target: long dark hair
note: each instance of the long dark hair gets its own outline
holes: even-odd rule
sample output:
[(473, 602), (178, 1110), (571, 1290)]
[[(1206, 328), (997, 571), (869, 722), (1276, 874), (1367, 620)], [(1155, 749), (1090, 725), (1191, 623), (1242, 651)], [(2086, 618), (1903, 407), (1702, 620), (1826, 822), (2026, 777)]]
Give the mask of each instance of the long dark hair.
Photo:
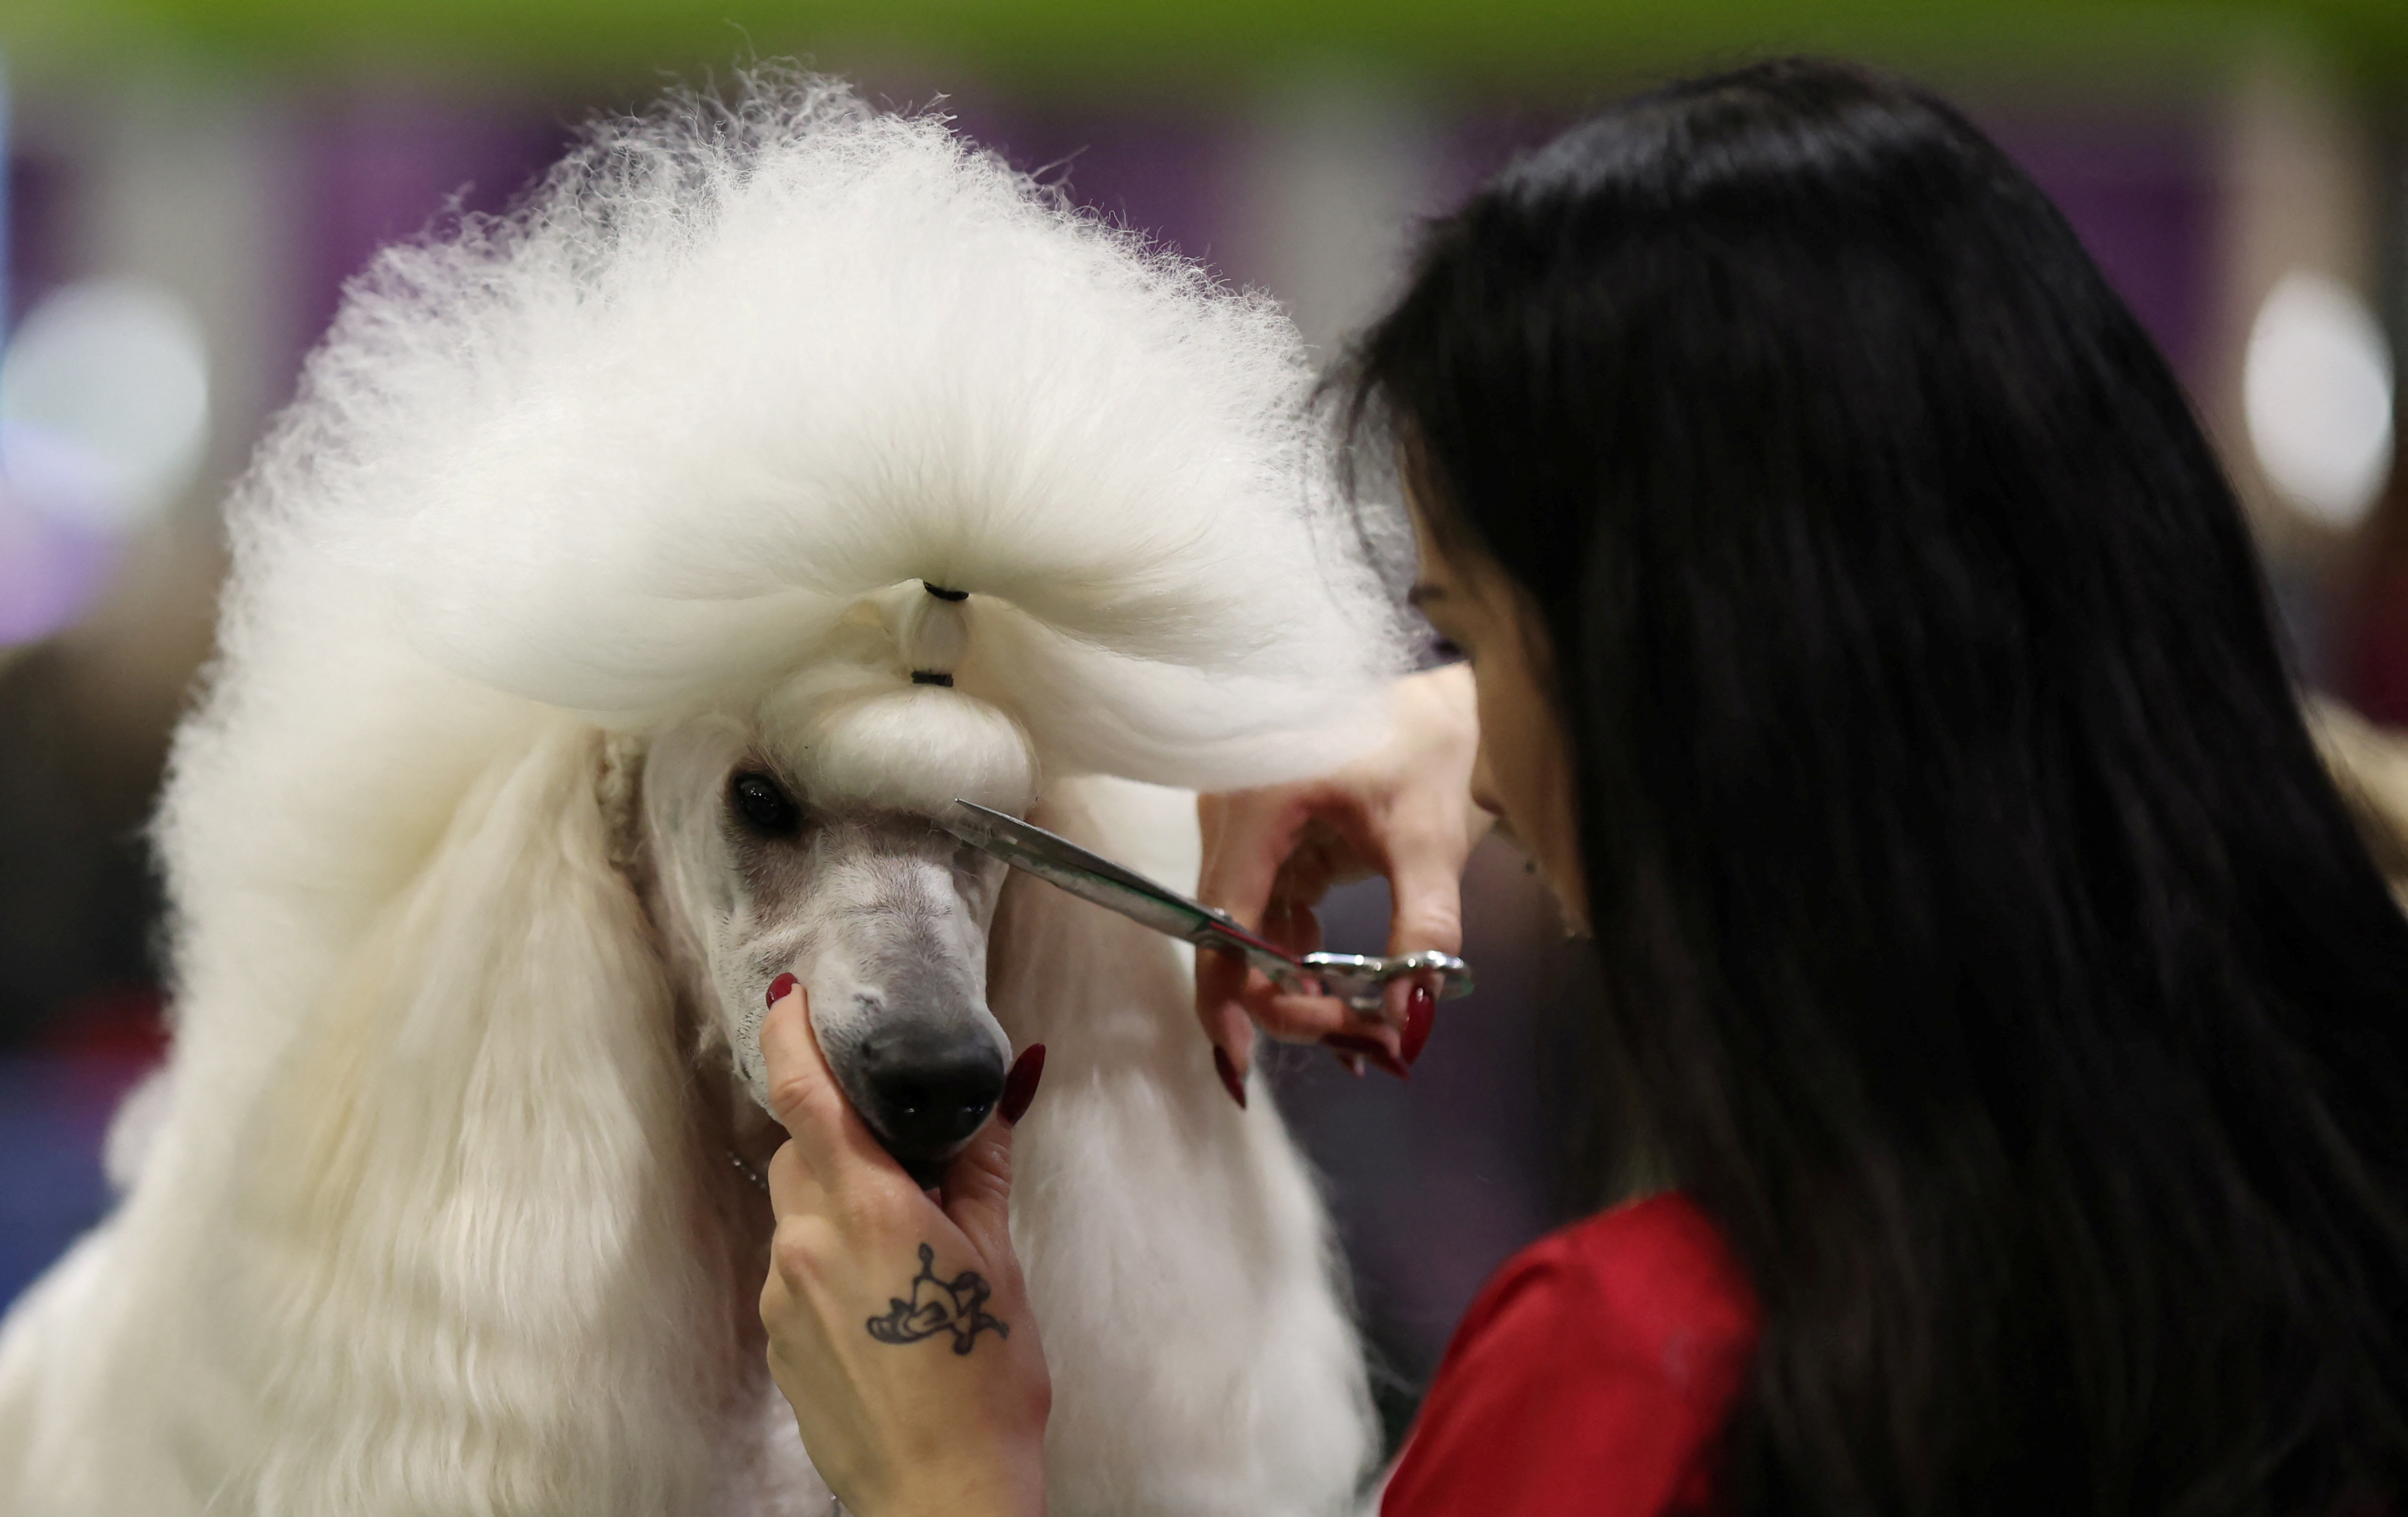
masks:
[(1911, 86), (1842, 65), (1783, 61), (1677, 86), (1617, 106), (1509, 169), (1431, 231), (1407, 293), (1360, 343), (1346, 390), (1357, 440), (1396, 440), (1440, 541), (1491, 556), (1543, 621), (1573, 755), (1612, 1090), (1750, 1270), (1765, 1312), (1757, 1366), (1726, 1447), (1726, 1488), (1738, 1510), (1828, 1513), (2321, 1513), (2408, 1495), (2408, 1212), (2407, 932), (2309, 741), (2236, 502), (2168, 366), (2041, 192), (1955, 110)]

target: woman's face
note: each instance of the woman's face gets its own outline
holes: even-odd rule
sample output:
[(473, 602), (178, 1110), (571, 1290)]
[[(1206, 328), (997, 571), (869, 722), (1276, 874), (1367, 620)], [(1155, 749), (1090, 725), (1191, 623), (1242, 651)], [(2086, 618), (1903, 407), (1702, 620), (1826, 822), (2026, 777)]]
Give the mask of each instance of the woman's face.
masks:
[(1580, 861), (1569, 745), (1556, 710), (1551, 651), (1536, 610), (1525, 592), (1484, 554), (1450, 555), (1438, 548), (1419, 509), (1412, 511), (1421, 571), (1411, 598), (1443, 637), (1464, 652), (1475, 676), (1481, 736), (1473, 783), (1473, 800), (1500, 820), (1500, 827), (1531, 857), (1553, 891), (1573, 933), (1587, 932), (1587, 899)]

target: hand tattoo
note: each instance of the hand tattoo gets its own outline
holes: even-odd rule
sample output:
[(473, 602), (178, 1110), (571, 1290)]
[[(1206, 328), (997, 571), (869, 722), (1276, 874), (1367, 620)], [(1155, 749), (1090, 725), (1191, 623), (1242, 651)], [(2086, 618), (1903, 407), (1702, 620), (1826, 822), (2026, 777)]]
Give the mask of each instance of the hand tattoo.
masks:
[(866, 1323), (870, 1336), (882, 1342), (906, 1345), (949, 1331), (953, 1337), (953, 1352), (969, 1354), (980, 1331), (991, 1328), (1000, 1337), (1009, 1337), (1009, 1324), (982, 1310), (992, 1293), (987, 1281), (976, 1271), (966, 1271), (951, 1281), (939, 1281), (933, 1272), (933, 1247), (924, 1243), (919, 1246), (920, 1274), (911, 1281), (911, 1299), (890, 1298), (891, 1311)]

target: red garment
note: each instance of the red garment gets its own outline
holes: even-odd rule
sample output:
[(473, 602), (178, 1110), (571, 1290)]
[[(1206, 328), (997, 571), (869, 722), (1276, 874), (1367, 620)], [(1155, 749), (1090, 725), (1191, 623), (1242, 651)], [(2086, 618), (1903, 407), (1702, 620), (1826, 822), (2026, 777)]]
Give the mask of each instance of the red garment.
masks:
[(1721, 1431), (1742, 1388), (1757, 1334), (1758, 1309), (1745, 1278), (1710, 1220), (1683, 1195), (1669, 1193), (1618, 1208), (1543, 1238), (1507, 1261), (1470, 1308), (1454, 1336), (1382, 1502), (1382, 1517), (1637, 1517), (1713, 1510), (1713, 1472)]

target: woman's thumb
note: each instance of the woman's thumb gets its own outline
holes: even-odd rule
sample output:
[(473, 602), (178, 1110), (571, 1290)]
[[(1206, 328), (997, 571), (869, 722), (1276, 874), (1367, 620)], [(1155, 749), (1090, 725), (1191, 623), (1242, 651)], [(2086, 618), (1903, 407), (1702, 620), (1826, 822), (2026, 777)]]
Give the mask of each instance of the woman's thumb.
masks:
[(948, 1166), (940, 1182), (943, 1209), (982, 1252), (992, 1257), (994, 1249), (1009, 1250), (1009, 1203), (1011, 1181), (1012, 1133), (1033, 1101), (1044, 1067), (1045, 1045), (1036, 1044), (1024, 1051), (1011, 1066), (995, 1116)]

